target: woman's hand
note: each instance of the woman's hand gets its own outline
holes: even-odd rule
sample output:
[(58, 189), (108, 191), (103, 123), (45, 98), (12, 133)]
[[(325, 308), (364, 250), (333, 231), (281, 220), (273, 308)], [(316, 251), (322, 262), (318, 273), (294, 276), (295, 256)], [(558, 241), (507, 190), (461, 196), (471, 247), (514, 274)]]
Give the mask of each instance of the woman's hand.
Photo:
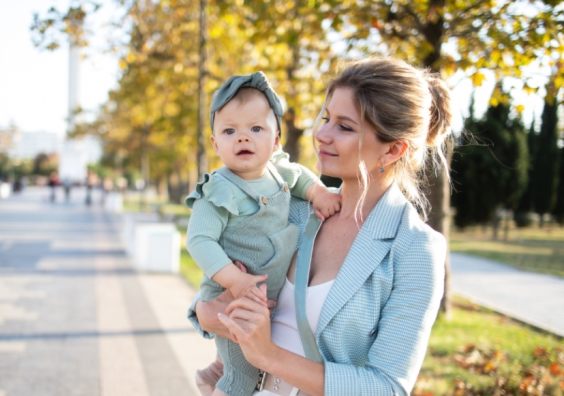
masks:
[[(235, 342), (235, 340), (229, 331), (218, 319), (218, 313), (224, 313), (229, 304), (234, 301), (234, 296), (227, 290), (226, 290), (216, 298), (209, 301), (200, 301), (196, 303), (195, 311), (202, 329), (210, 333), (213, 333), (221, 337), (230, 339)], [(266, 293), (259, 293), (257, 288), (255, 287), (249, 295), (261, 302), (265, 301), (270, 309), (273, 309), (276, 305), (276, 301), (272, 300), (266, 300)], [(248, 272), (246, 266), (239, 261), (234, 261), (235, 265), (242, 271), (246, 273)]]
[(277, 346), (271, 342), (271, 329), (270, 312), (266, 300), (266, 284), (261, 286), (250, 289), (245, 296), (230, 303), (225, 312), (217, 315), (220, 322), (228, 329), (232, 336), (240, 346), (246, 359), (255, 367), (265, 370), (268, 368), (269, 357), (275, 356)]
[(214, 299), (209, 301), (198, 301), (195, 308), (200, 325), (205, 331), (216, 334), (221, 337), (228, 338), (235, 341), (226, 327), (218, 319), (218, 313), (223, 313), (227, 307), (234, 299), (230, 292), (227, 290)]

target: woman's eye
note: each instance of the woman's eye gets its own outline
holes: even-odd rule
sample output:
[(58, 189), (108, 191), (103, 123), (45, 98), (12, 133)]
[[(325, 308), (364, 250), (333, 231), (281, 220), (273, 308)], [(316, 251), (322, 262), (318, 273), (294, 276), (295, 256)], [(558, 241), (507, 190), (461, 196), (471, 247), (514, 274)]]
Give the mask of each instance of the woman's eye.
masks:
[(328, 123), (329, 121), (329, 117), (325, 116), (324, 116), (322, 118), (321, 116), (321, 120), (324, 122), (322, 123)]
[(235, 133), (235, 129), (231, 128), (226, 128), (228, 129), (224, 129), (223, 132), (224, 134), (231, 135), (234, 133)]
[(343, 124), (338, 124), (338, 126), (341, 130), (345, 131), (350, 132), (354, 131), (354, 129)]
[(253, 126), (251, 129), (252, 132), (256, 132), (256, 133), (260, 132), (263, 128), (260, 126)]

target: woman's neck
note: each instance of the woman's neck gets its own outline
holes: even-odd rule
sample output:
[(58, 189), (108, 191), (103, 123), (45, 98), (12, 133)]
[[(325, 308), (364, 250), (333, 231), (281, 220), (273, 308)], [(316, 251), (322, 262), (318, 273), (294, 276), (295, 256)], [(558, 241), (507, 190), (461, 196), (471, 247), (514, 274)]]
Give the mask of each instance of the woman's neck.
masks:
[[(363, 189), (358, 180), (343, 180), (341, 187), (341, 209), (338, 216), (343, 219), (349, 218), (358, 220), (357, 205), (363, 193)], [(362, 214), (361, 218), (365, 219), (392, 183), (391, 180), (373, 180), (368, 186), (361, 213)]]

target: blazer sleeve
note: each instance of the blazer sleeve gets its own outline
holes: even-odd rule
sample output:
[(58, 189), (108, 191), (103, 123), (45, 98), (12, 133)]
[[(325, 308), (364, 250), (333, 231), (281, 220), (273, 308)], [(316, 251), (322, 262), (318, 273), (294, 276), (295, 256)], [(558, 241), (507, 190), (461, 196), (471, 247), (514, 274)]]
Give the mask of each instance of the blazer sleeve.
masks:
[(381, 309), (380, 318), (374, 330), (375, 338), (368, 352), (368, 359), (364, 367), (325, 361), (325, 395), (409, 395), (414, 385), (424, 358), (431, 330), (439, 308), (444, 282), (444, 266), (446, 251), (446, 244), (442, 235), (430, 229), (424, 231), (420, 230), (410, 241), (405, 241), (392, 248), (389, 259), (394, 261), (394, 279), (391, 293), (386, 303)]

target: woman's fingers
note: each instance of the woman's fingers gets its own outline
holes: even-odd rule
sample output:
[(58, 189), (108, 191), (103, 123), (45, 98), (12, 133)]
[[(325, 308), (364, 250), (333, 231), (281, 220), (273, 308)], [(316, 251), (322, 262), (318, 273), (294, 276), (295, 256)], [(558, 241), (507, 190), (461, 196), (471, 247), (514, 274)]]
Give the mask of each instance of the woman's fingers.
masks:
[[(267, 296), (266, 292), (267, 288), (266, 284), (262, 284), (262, 285), (249, 288), (242, 297), (233, 301), (243, 301), (247, 299), (251, 300), (263, 306), (268, 307), (268, 303)], [(231, 309), (228, 305), (224, 312), (229, 315)]]
[(245, 333), (241, 326), (228, 316), (221, 313), (217, 314), (218, 319), (229, 331), (234, 338), (236, 342), (244, 337)]
[(244, 321), (251, 323), (258, 323), (261, 319), (265, 318), (263, 314), (252, 311), (251, 311), (244, 309), (234, 309), (229, 315), (230, 319)]
[(258, 302), (253, 298), (246, 296), (236, 300), (229, 304), (225, 310), (225, 315), (230, 315), (236, 309), (243, 309), (255, 312), (264, 312), (269, 310), (265, 302)]
[(267, 304), (267, 300), (266, 295), (261, 289), (260, 287), (252, 287), (254, 288), (250, 288), (247, 292), (247, 296), (254, 299), (256, 302)]

